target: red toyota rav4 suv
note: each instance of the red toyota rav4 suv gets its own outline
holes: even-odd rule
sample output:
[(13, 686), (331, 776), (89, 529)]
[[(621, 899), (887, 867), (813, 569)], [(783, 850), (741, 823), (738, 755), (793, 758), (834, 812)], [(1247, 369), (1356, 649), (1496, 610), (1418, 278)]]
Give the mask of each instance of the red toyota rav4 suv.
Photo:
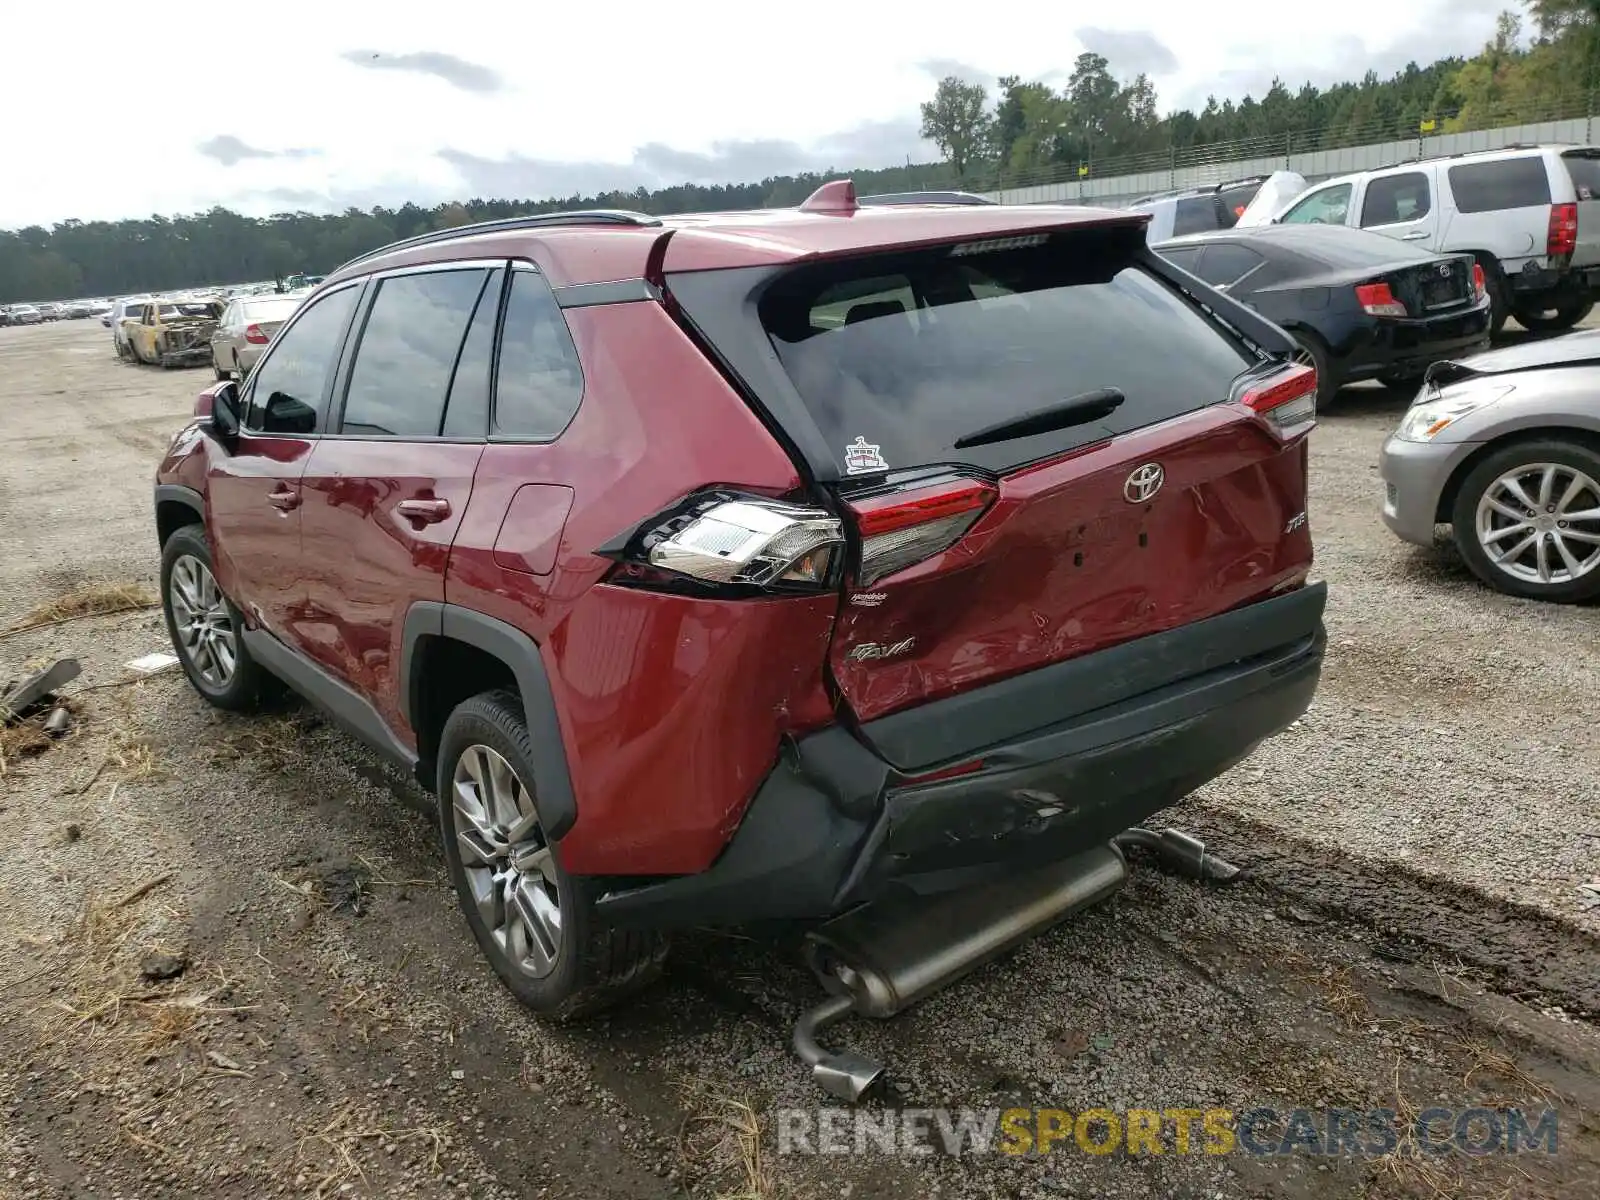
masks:
[(842, 181), (793, 210), (669, 217), (603, 211), (535, 216), (430, 233), (371, 252), (333, 273), (285, 326), (245, 382), (208, 388), (159, 469), (155, 495), (167, 620), (188, 678), (217, 707), (244, 709), (271, 676), (299, 691), (437, 792), (445, 853), (470, 929), (504, 982), (538, 1013), (565, 1017), (592, 1009), (652, 976), (673, 927), (823, 920), (902, 888), (945, 893), (1079, 855), (1212, 779), (1307, 709), (1321, 671), (1325, 586), (1308, 582), (1307, 451), (1316, 383), (1280, 330), (1148, 252), (1143, 216), (1084, 208), (858, 202)]

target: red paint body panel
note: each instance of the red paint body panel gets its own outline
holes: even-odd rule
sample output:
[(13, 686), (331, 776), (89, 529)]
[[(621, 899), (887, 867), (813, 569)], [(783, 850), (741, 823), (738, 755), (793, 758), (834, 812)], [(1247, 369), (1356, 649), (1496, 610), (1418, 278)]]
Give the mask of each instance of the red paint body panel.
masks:
[[(395, 675), (406, 613), (416, 601), (443, 602), (449, 548), (470, 501), (473, 475), (483, 447), (479, 444), (326, 438), (317, 443), (302, 478), (302, 601), (284, 641), (369, 698), (404, 745), (416, 742), (398, 704), (404, 685)], [(396, 506), (411, 499), (442, 499), (450, 505), (450, 516), (431, 524), (408, 518)]]
[[(778, 496), (800, 486), (794, 465), (749, 409), (656, 304), (645, 302), (572, 309), (566, 315), (585, 368), (585, 397), (566, 433), (553, 444), (491, 444), (483, 449), (471, 500), (450, 554), (446, 600), (507, 622), (537, 641), (554, 689), (577, 802), (578, 820), (561, 842), (563, 863), (573, 872), (602, 874), (667, 874), (701, 870), (717, 856), (759, 778), (775, 762), (782, 733), (828, 722), (831, 708), (822, 677), (838, 596), (764, 602), (690, 600), (599, 584), (614, 564), (591, 551), (698, 489), (715, 483)], [(530, 483), (573, 491), (556, 563), (547, 576), (508, 568), (496, 552), (513, 498)], [(670, 380), (670, 403), (663, 403), (662, 380)]]
[[(887, 598), (875, 607), (844, 606), (832, 651), (832, 673), (858, 719), (864, 720), (1209, 616), (1270, 594), (1275, 586), (1308, 570), (1313, 552), (1307, 526), (1285, 536), (1286, 524), (1305, 509), (1306, 442), (1283, 445), (1240, 406), (1210, 407), (1001, 479), (998, 499), (961, 541), (946, 551), (871, 585)], [(1153, 460), (1165, 469), (1165, 483), (1150, 505), (1133, 505), (1124, 500), (1123, 485), (1131, 470)], [(862, 662), (845, 657), (851, 647), (867, 642), (891, 644), (916, 638), (910, 657)]]
[(562, 544), (562, 533), (576, 494), (571, 487), (547, 484), (524, 484), (513, 494), (493, 548), (494, 562), (505, 569), (540, 576), (548, 575), (554, 569)]
[(299, 494), (301, 478), (315, 440), (284, 436), (262, 437), (243, 433), (230, 454), (209, 437), (200, 439), (206, 462), (207, 527), (217, 582), (252, 623), (281, 637), (292, 622), (300, 597), (302, 505), (285, 511), (268, 499), (273, 494)]

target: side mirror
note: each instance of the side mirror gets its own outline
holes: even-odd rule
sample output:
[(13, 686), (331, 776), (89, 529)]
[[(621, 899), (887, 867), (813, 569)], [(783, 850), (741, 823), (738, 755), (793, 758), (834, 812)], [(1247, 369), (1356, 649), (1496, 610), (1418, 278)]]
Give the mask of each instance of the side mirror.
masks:
[[(196, 406), (196, 415), (208, 418), (209, 429), (225, 444), (231, 444), (237, 439), (240, 428), (240, 402), (238, 386), (234, 381), (226, 381), (202, 392)], [(202, 404), (208, 408), (207, 412), (200, 412)]]

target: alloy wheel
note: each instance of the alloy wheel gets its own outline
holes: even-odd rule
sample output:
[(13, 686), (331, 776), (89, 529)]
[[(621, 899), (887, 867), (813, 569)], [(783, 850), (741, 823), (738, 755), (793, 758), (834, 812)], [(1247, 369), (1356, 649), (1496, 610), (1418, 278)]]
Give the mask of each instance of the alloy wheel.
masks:
[(238, 649), (235, 632), (226, 601), (208, 566), (193, 555), (182, 555), (173, 562), (169, 578), (168, 595), (174, 626), (180, 647), (194, 669), (207, 684), (218, 689), (225, 689), (233, 679), (238, 663)]
[(1531, 463), (1515, 467), (1498, 477), (1481, 495), (1476, 510), (1476, 536), (1486, 556), (1497, 569), (1522, 582), (1547, 586), (1573, 583), (1600, 567), (1600, 483), (1583, 471), (1564, 463)]
[(470, 744), (457, 760), (452, 783), (453, 824), (463, 871), (482, 923), (511, 966), (532, 978), (544, 978), (555, 968), (562, 948), (562, 924), (556, 873), (551, 850), (542, 830), (532, 794), (506, 758), (488, 746)]

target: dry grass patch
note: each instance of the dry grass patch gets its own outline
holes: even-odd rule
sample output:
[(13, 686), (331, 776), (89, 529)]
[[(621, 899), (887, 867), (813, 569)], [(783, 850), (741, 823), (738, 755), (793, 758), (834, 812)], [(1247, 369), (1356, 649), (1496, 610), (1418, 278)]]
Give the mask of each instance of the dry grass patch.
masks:
[(305, 757), (304, 742), (313, 729), (312, 718), (304, 714), (296, 713), (283, 716), (253, 718), (224, 733), (207, 747), (213, 765), (224, 766), (249, 760), (270, 770), (280, 771)]
[(770, 1200), (775, 1195), (772, 1175), (762, 1147), (763, 1124), (757, 1109), (747, 1101), (727, 1093), (704, 1079), (690, 1079), (679, 1086), (685, 1113), (678, 1140), (678, 1156), (687, 1184), (708, 1186), (716, 1200)]
[(62, 594), (33, 608), (14, 624), (1, 631), (0, 635), (14, 634), (95, 616), (110, 615), (156, 607), (159, 602), (153, 593), (142, 583), (123, 582), (87, 585)]
[(296, 1149), (296, 1165), (319, 1173), (310, 1182), (314, 1195), (320, 1198), (339, 1192), (356, 1183), (365, 1184), (369, 1181), (362, 1157), (367, 1148), (380, 1148), (384, 1150), (409, 1144), (420, 1148), (426, 1157), (426, 1165), (436, 1175), (442, 1172), (441, 1157), (448, 1144), (447, 1135), (442, 1127), (396, 1128), (365, 1120), (352, 1109), (344, 1109), (321, 1130), (301, 1138)]

